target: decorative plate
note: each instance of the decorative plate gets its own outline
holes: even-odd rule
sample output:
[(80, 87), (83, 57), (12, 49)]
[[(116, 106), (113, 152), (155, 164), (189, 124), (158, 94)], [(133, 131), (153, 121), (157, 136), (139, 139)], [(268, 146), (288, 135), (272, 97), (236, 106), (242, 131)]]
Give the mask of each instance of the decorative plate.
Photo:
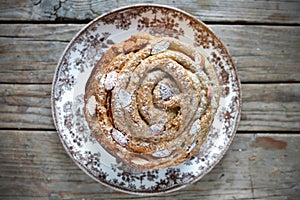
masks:
[[(240, 83), (234, 65), (228, 52), (218, 37), (204, 24), (189, 14), (181, 10), (161, 5), (145, 4), (140, 4), (114, 10), (95, 19), (82, 29), (69, 44), (63, 54), (58, 64), (54, 78), (52, 92), (52, 108), (55, 125), (63, 145), (70, 156), (80, 168), (98, 182), (124, 192), (138, 194), (155, 194), (173, 191), (195, 182), (209, 172), (220, 160), (227, 150), (235, 134), (240, 117), (241, 107), (241, 92)], [(119, 161), (105, 150), (92, 136), (83, 112), (84, 102), (85, 85), (92, 70), (104, 53), (112, 44), (120, 42), (141, 31), (157, 35), (169, 36), (177, 38), (186, 43), (192, 44), (201, 50), (216, 69), (222, 90), (219, 107), (215, 116), (211, 130), (197, 155), (177, 166), (155, 170), (144, 171), (131, 168)]]

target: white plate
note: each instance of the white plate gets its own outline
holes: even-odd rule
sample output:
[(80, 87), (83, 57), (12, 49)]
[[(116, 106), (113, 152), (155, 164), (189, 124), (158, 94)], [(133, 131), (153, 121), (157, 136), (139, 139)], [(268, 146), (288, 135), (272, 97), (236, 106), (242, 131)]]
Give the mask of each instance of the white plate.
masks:
[[(63, 145), (70, 156), (81, 169), (97, 181), (118, 190), (129, 193), (142, 194), (155, 194), (173, 191), (181, 188), (198, 180), (211, 170), (220, 160), (227, 150), (235, 134), (240, 117), (241, 107), (241, 92), (240, 83), (231, 57), (225, 47), (219, 39), (206, 25), (184, 11), (162, 5), (140, 4), (114, 10), (95, 19), (81, 30), (68, 45), (58, 64), (54, 78), (52, 92), (52, 108), (55, 125)], [(156, 170), (143, 171), (134, 169), (118, 161), (101, 147), (91, 135), (83, 112), (84, 102), (85, 85), (92, 70), (103, 54), (112, 44), (120, 42), (141, 31), (159, 35), (175, 37), (184, 42), (192, 44), (204, 53), (215, 68), (218, 74), (222, 92), (220, 100), (220, 105), (215, 116), (213, 124), (209, 134), (198, 154), (185, 162), (177, 166)]]

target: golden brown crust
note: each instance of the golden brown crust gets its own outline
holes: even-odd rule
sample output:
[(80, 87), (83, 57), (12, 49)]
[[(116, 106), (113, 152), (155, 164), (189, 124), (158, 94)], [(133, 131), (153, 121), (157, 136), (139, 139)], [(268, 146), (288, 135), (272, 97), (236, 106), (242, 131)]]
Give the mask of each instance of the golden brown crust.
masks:
[(210, 129), (219, 101), (220, 91), (218, 78), (214, 69), (203, 55), (194, 47), (173, 38), (165, 37), (156, 37), (146, 33), (140, 33), (119, 44), (113, 45), (103, 56), (93, 71), (86, 86), (85, 101), (85, 115), (94, 136), (97, 140), (108, 152), (134, 167), (141, 169), (154, 169), (172, 166), (179, 164), (198, 152)]

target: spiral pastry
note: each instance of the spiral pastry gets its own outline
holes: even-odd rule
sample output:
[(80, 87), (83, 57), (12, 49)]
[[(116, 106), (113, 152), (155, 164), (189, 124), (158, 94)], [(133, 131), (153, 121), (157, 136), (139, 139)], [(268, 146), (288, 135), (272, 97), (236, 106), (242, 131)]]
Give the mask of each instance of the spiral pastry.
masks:
[(219, 101), (220, 88), (215, 70), (208, 61), (197, 49), (174, 38), (153, 36), (147, 33), (139, 33), (118, 44), (114, 44), (103, 56), (93, 71), (86, 86), (85, 101), (85, 115), (93, 135), (106, 150), (116, 157), (138, 169), (157, 169), (177, 165), (194, 155), (198, 152), (210, 129)]

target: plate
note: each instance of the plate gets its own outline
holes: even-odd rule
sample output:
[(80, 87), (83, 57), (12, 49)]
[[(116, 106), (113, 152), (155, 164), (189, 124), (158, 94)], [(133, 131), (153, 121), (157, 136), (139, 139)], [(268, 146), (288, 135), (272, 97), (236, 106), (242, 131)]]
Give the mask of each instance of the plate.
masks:
[[(117, 9), (98, 17), (87, 25), (74, 37), (65, 50), (58, 64), (54, 77), (52, 89), (52, 109), (54, 121), (58, 134), (65, 149), (78, 166), (95, 180), (114, 189), (128, 193), (139, 194), (156, 194), (174, 191), (197, 181), (210, 171), (223, 157), (234, 137), (240, 117), (241, 107), (241, 88), (236, 69), (228, 52), (218, 37), (203, 23), (189, 14), (181, 10), (166, 6), (150, 4), (140, 4)], [(139, 32), (150, 32), (151, 34), (175, 37), (186, 43), (192, 44), (205, 54), (208, 59), (216, 69), (221, 87), (220, 105), (215, 116), (211, 129), (205, 141), (197, 155), (177, 166), (154, 170), (138, 170), (130, 167), (121, 162), (106, 151), (92, 136), (83, 112), (84, 102), (85, 85), (93, 69), (101, 57), (112, 44), (120, 42)]]

